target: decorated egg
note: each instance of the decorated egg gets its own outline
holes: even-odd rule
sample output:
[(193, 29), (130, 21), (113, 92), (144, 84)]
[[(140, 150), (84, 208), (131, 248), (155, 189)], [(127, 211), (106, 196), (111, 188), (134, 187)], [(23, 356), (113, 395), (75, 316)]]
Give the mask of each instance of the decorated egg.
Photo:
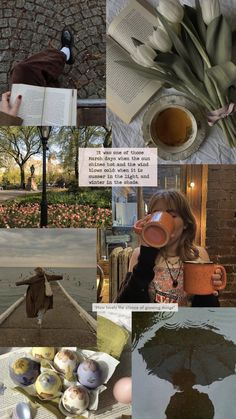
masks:
[(74, 371), (75, 371), (78, 364), (78, 358), (76, 352), (74, 352), (70, 350), (65, 349), (60, 351), (56, 354), (56, 355), (54, 359), (54, 363), (58, 370), (63, 373), (67, 376), (70, 377), (72, 376)]
[(37, 362), (26, 357), (22, 357), (13, 362), (9, 367), (9, 371), (11, 379), (17, 384), (19, 385), (26, 386), (32, 385), (36, 380), (40, 373), (40, 364)]
[(131, 377), (123, 377), (116, 382), (113, 388), (113, 394), (116, 400), (121, 403), (127, 404), (131, 403), (132, 397), (132, 381)]
[(80, 386), (70, 386), (64, 393), (62, 397), (62, 404), (68, 413), (72, 414), (79, 415), (85, 411), (89, 404), (89, 396), (88, 391), (84, 388)]
[(101, 385), (102, 383), (102, 373), (100, 365), (95, 361), (91, 359), (86, 359), (86, 360), (82, 362), (79, 366), (77, 370), (78, 379), (80, 383), (86, 387), (93, 389)]
[(53, 360), (53, 359), (55, 355), (55, 348), (53, 347), (33, 347), (32, 350), (32, 356), (35, 358), (42, 359)]
[(62, 383), (60, 378), (56, 373), (52, 371), (47, 371), (49, 372), (44, 372), (40, 374), (35, 383), (35, 388), (37, 393), (40, 398), (45, 399), (50, 399), (56, 397), (60, 391), (62, 387)]

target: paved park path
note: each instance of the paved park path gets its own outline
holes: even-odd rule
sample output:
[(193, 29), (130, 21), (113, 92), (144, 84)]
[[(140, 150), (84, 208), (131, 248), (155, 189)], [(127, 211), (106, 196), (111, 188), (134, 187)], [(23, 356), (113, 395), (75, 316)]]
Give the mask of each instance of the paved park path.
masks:
[(80, 315), (78, 311), (69, 300), (57, 283), (51, 284), (54, 296), (54, 309), (47, 311), (44, 319), (42, 328), (40, 329), (35, 318), (27, 318), (25, 310), (25, 301), (22, 302), (14, 311), (0, 326), (0, 346), (15, 346), (19, 347), (24, 346), (75, 346), (88, 348), (96, 346), (96, 332), (89, 323), (84, 320)]
[(48, 1), (42, 0), (1, 0), (0, 17), (0, 94), (9, 89), (10, 70), (14, 64), (50, 46), (59, 48), (62, 29), (66, 26), (73, 30), (75, 37), (75, 45), (74, 49), (75, 63), (71, 66), (66, 65), (61, 80), (61, 87), (68, 88), (78, 88), (78, 98), (105, 98), (105, 22), (106, 4), (105, 0), (53, 0)]
[(9, 201), (13, 200), (18, 197), (24, 197), (30, 194), (34, 194), (36, 192), (34, 191), (13, 190), (0, 190), (0, 203), (4, 202), (9, 200)]

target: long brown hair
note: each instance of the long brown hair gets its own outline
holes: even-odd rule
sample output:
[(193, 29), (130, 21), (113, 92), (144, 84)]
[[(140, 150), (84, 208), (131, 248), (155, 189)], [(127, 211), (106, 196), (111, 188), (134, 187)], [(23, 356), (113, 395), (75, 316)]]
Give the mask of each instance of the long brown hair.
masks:
[(188, 202), (185, 196), (181, 193), (175, 190), (158, 190), (151, 198), (149, 204), (149, 213), (152, 213), (156, 205), (159, 200), (163, 200), (165, 202), (168, 209), (172, 209), (177, 212), (182, 219), (184, 223), (185, 227), (181, 236), (178, 248), (178, 253), (182, 261), (198, 259), (199, 255), (199, 251), (194, 243), (197, 228), (195, 219)]

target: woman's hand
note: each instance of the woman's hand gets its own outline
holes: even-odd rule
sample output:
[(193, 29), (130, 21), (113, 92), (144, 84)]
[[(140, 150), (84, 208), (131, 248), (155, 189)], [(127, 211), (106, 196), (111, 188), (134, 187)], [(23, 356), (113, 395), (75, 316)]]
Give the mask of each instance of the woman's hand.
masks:
[(10, 102), (10, 100), (11, 92), (9, 91), (3, 94), (2, 95), (2, 100), (0, 104), (0, 111), (12, 116), (17, 116), (21, 104), (22, 98), (22, 96), (21, 95), (17, 96), (13, 105), (11, 107)]
[(215, 270), (214, 275), (213, 273), (211, 277), (213, 285), (216, 290), (212, 293), (216, 296), (218, 296), (219, 292), (218, 293), (217, 288), (221, 287), (223, 282), (222, 277), (222, 273), (220, 269), (219, 268)]

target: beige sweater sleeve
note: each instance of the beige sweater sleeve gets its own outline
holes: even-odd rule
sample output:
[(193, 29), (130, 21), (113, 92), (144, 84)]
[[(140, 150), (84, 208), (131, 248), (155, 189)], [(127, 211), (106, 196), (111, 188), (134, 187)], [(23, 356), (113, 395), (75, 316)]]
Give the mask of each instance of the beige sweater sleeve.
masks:
[(0, 112), (0, 126), (18, 126), (22, 125), (23, 121), (22, 119), (16, 116), (12, 116), (1, 111)]

